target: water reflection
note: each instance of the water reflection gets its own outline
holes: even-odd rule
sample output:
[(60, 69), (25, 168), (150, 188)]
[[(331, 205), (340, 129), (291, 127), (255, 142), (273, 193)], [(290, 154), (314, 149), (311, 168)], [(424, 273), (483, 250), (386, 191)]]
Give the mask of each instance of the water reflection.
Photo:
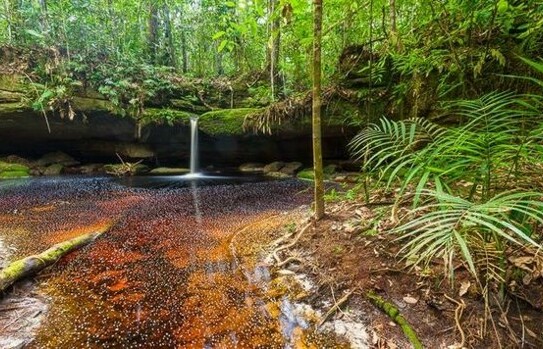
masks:
[[(0, 199), (0, 224), (8, 230), (19, 229), (22, 235), (11, 236), (9, 242), (25, 254), (34, 253), (53, 243), (100, 225), (114, 223), (112, 228), (88, 247), (63, 259), (40, 286), (40, 291), (51, 299), (50, 309), (33, 342), (26, 348), (282, 348), (286, 346), (281, 323), (269, 311), (262, 289), (248, 281), (231, 257), (229, 247), (229, 236), (242, 227), (261, 218), (308, 202), (311, 197), (298, 195), (306, 186), (296, 181), (263, 182), (260, 177), (254, 182), (241, 185), (201, 185), (197, 182), (180, 181), (189, 185), (172, 185), (172, 176), (163, 182), (155, 177), (135, 177), (128, 180), (137, 190), (118, 185), (122, 180), (96, 180), (34, 181), (23, 187), (5, 191)], [(255, 272), (254, 279), (263, 281), (269, 278), (269, 273), (263, 269)], [(168, 190), (140, 189), (157, 186)]]

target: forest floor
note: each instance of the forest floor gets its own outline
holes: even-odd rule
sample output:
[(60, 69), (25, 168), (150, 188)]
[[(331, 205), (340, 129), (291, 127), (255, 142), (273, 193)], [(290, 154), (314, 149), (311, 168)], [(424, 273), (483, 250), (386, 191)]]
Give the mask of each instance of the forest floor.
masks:
[[(348, 338), (353, 348), (410, 348), (411, 345), (399, 326), (369, 300), (368, 293), (373, 292), (397, 308), (414, 330), (425, 348), (542, 348), (543, 314), (540, 308), (517, 297), (509, 296), (503, 308), (492, 299), (489, 305), (490, 313), (485, 312), (485, 303), (466, 269), (461, 264), (456, 267), (454, 286), (442, 275), (439, 260), (424, 270), (411, 267), (397, 255), (403, 244), (395, 235), (384, 233), (392, 224), (390, 217), (390, 206), (368, 205), (353, 201), (338, 201), (328, 204), (325, 218), (307, 229), (303, 229), (310, 220), (310, 210), (305, 208), (292, 215), (276, 219), (275, 225), (268, 221), (242, 235), (245, 248), (238, 252), (241, 256), (257, 255), (268, 265), (275, 265), (271, 269), (271, 287), (269, 293), (276, 297), (286, 294), (296, 302), (309, 305), (316, 313), (314, 327), (331, 330)], [(532, 292), (543, 294), (543, 285), (539, 283), (531, 286)], [(365, 338), (356, 337), (361, 328), (365, 328)], [(327, 322), (321, 324), (324, 313)], [(498, 293), (491, 291), (491, 297)]]

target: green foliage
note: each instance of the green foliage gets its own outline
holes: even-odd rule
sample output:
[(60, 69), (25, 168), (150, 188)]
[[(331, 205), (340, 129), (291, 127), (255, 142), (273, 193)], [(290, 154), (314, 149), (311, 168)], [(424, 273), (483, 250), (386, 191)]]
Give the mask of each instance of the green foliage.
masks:
[[(438, 257), (445, 261), (445, 266), (452, 277), (454, 265), (460, 259), (466, 263), (473, 276), (477, 278), (483, 269), (485, 273), (485, 283), (492, 279), (501, 283), (506, 282), (503, 278), (504, 271), (502, 263), (505, 258), (505, 244), (510, 243), (520, 246), (528, 244), (537, 249), (541, 246), (531, 237), (532, 232), (523, 231), (522, 224), (527, 220), (543, 223), (543, 211), (542, 194), (529, 192), (501, 193), (482, 203), (476, 203), (443, 192), (423, 191), (422, 195), (430, 202), (420, 207), (412, 213), (413, 219), (393, 230), (403, 234), (401, 238), (407, 240), (401, 252), (405, 252), (404, 257), (415, 265), (426, 264)], [(521, 221), (514, 219), (515, 215), (522, 217)]]
[(364, 160), (364, 170), (389, 188), (394, 184), (400, 184), (400, 196), (412, 193), (416, 210), (407, 216), (406, 223), (394, 229), (406, 242), (402, 251), (406, 259), (417, 265), (427, 264), (438, 257), (443, 258), (451, 276), (454, 269), (452, 264), (461, 258), (476, 279), (483, 273), (482, 287), (492, 280), (503, 284), (507, 246), (511, 244), (527, 244), (538, 250), (540, 238), (533, 229), (533, 224), (542, 222), (543, 213), (542, 194), (530, 191), (531, 167), (543, 161), (543, 149), (540, 144), (543, 135), (541, 110), (537, 109), (539, 97), (504, 92), (490, 94), (471, 100), (459, 100), (443, 104), (444, 116), (459, 125), (445, 128), (426, 120), (393, 121), (386, 118), (362, 131), (350, 144), (354, 157)]
[(259, 109), (251, 108), (239, 108), (237, 109), (233, 109), (215, 110), (201, 115), (199, 119), (199, 129), (208, 134), (213, 135), (223, 134), (232, 135), (239, 135), (244, 133), (243, 125), (246, 116), (259, 111)]

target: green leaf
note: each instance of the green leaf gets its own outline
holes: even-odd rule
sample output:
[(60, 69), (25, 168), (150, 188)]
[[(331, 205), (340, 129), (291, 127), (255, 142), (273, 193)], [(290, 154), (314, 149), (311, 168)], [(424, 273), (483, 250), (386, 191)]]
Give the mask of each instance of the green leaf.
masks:
[(44, 37), (44, 35), (43, 34), (31, 29), (26, 29), (25, 32), (31, 35), (40, 39), (43, 39)]
[(218, 52), (222, 52), (224, 48), (225, 48), (228, 43), (228, 40), (222, 40), (217, 49)]
[(220, 31), (216, 33), (215, 33), (212, 38), (214, 40), (216, 40), (222, 37), (226, 34), (226, 31)]

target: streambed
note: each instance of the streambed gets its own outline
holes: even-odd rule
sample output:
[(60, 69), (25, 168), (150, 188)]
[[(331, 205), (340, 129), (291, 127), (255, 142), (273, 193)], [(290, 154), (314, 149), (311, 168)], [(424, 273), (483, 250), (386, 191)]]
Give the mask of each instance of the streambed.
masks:
[(289, 339), (285, 337), (280, 321), (266, 311), (266, 300), (260, 288), (249, 283), (230, 254), (229, 239), (233, 233), (253, 222), (310, 202), (310, 192), (305, 184), (295, 180), (205, 183), (193, 183), (189, 185), (165, 185), (163, 178), (159, 185), (136, 179), (129, 183), (107, 178), (66, 178), (58, 177), (0, 183), (0, 239), (11, 248), (10, 259), (40, 252), (52, 244), (105, 227), (110, 229), (92, 244), (64, 258), (47, 273), (35, 287), (40, 296), (47, 300), (47, 310), (26, 348), (289, 348)]

